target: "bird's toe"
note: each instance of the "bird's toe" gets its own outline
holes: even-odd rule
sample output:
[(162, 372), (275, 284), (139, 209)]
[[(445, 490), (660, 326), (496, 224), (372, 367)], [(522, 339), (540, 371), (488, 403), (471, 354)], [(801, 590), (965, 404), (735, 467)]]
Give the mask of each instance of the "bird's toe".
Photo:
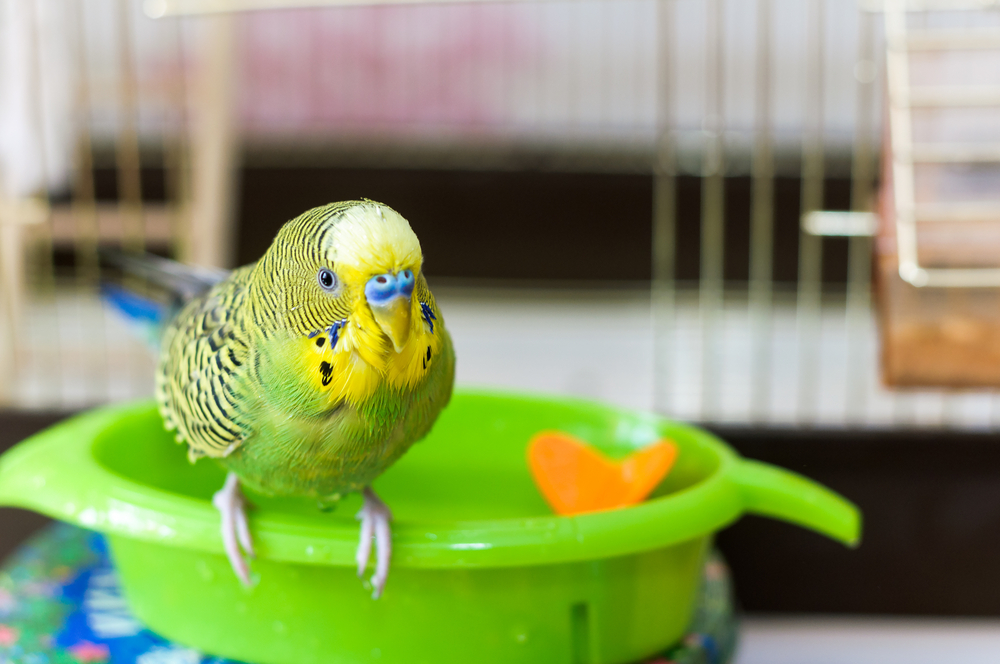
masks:
[(369, 562), (373, 541), (376, 549), (375, 571), (371, 579), (373, 590), (373, 598), (377, 598), (382, 594), (388, 574), (391, 555), (391, 534), (390, 523), (392, 516), (388, 508), (369, 487), (363, 491), (364, 504), (357, 517), (361, 522), (360, 540), (356, 556), (358, 567), (358, 575), (362, 576)]
[(221, 518), (221, 533), (225, 552), (235, 574), (246, 587), (251, 585), (248, 565), (244, 557), (243, 552), (252, 557), (255, 555), (249, 529), (243, 496), (239, 488), (239, 481), (235, 473), (229, 473), (223, 488), (213, 495), (212, 504), (219, 510)]

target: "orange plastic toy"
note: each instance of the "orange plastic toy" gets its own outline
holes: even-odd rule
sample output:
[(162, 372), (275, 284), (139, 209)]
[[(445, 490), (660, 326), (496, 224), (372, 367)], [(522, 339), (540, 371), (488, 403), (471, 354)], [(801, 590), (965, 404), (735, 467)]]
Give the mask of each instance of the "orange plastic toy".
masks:
[(584, 442), (560, 432), (543, 432), (532, 438), (528, 448), (528, 463), (535, 482), (554, 511), (562, 516), (620, 508), (638, 503), (645, 499), (672, 467), (677, 455), (677, 447), (673, 442), (663, 439), (618, 461), (607, 458)]

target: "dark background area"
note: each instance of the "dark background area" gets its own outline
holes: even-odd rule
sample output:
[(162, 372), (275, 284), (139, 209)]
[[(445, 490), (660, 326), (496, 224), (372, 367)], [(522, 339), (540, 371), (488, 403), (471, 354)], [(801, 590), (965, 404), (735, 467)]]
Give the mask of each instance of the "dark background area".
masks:
[[(467, 171), (323, 168), (245, 169), (242, 174), (238, 260), (241, 264), (258, 259), (283, 223), (308, 208), (334, 201), (364, 197), (388, 203), (407, 218), (420, 238), (430, 275), (450, 278), (593, 281), (649, 280), (651, 275), (653, 179), (649, 174), (613, 174), (507, 171)], [(729, 177), (726, 182), (725, 279), (745, 282), (749, 277), (750, 177)], [(801, 181), (797, 178), (775, 178), (775, 281), (794, 282), (797, 276)], [(697, 281), (700, 258), (701, 177), (677, 178), (677, 279)], [(831, 238), (824, 243), (824, 280), (830, 283), (846, 282), (847, 240)], [(850, 180), (832, 178), (826, 182), (826, 209), (849, 209)]]
[[(258, 260), (282, 224), (309, 208), (331, 202), (365, 197), (387, 203), (407, 218), (420, 238), (429, 275), (457, 279), (571, 282), (583, 286), (595, 283), (650, 280), (651, 276), (653, 178), (648, 174), (575, 173), (547, 171), (491, 171), (319, 167), (254, 167), (241, 170), (237, 230), (237, 265)], [(774, 281), (793, 284), (797, 278), (801, 180), (792, 176), (774, 179)], [(751, 178), (740, 176), (725, 179), (725, 279), (744, 282), (749, 278)], [(677, 280), (698, 280), (700, 259), (701, 177), (681, 176), (677, 178)], [(823, 278), (827, 284), (845, 284), (847, 271), (847, 241), (841, 237), (824, 239)], [(825, 182), (825, 210), (850, 208), (850, 179), (829, 177)], [(166, 193), (163, 169), (145, 168), (142, 175), (143, 199), (162, 202)], [(100, 167), (94, 171), (97, 199), (113, 201), (117, 193), (115, 170)], [(73, 257), (65, 252), (59, 262), (67, 265)]]
[(855, 551), (814, 533), (790, 525), (750, 516), (720, 534), (718, 544), (732, 566), (739, 600), (748, 610), (784, 612), (831, 612), (1000, 616), (1000, 480), (1000, 450), (995, 435), (921, 430), (825, 431), (710, 427), (745, 456), (779, 465), (810, 477), (854, 501), (862, 511), (864, 521), (861, 545)]
[[(16, 443), (45, 428), (67, 417), (70, 413), (52, 412), (35, 412), (20, 410), (0, 409), (0, 452), (5, 451)], [(4, 558), (30, 535), (49, 522), (48, 519), (34, 512), (18, 509), (3, 507), (0, 511), (0, 561)]]

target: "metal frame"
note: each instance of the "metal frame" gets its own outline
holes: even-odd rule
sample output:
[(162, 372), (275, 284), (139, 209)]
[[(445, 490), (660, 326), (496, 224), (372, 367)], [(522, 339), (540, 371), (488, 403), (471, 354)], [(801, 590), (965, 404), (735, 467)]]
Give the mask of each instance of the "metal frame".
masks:
[(1000, 106), (1000, 87), (937, 87), (928, 89), (914, 88), (909, 81), (909, 52), (915, 50), (983, 49), (1000, 47), (1000, 31), (992, 29), (933, 31), (907, 31), (907, 12), (917, 11), (986, 9), (989, 3), (916, 3), (905, 0), (885, 0), (883, 8), (885, 29), (891, 152), (899, 274), (904, 281), (916, 287), (976, 288), (1000, 286), (1000, 268), (930, 268), (921, 266), (918, 253), (917, 222), (923, 219), (944, 219), (957, 221), (1000, 218), (1000, 206), (936, 206), (918, 209), (916, 205), (914, 163), (1000, 163), (1000, 145), (922, 145), (914, 142), (911, 123), (911, 108), (920, 106), (955, 107)]

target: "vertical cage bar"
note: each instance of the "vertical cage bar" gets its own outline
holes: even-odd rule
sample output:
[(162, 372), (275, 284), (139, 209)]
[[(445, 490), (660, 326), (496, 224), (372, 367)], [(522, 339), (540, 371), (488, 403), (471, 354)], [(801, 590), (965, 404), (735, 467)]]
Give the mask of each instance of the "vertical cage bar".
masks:
[[(866, 418), (866, 403), (868, 395), (868, 379), (871, 369), (868, 364), (867, 343), (871, 315), (872, 237), (856, 236), (848, 239), (848, 276), (845, 319), (847, 335), (845, 397), (845, 424), (862, 424)], [(858, 55), (855, 69), (856, 96), (855, 132), (851, 173), (851, 209), (858, 212), (871, 210), (874, 182), (875, 165), (872, 135), (875, 92), (875, 59), (873, 17), (871, 13), (859, 7), (858, 12)]]
[(45, 203), (45, 216), (42, 222), (34, 225), (33, 231), (35, 267), (41, 292), (47, 296), (54, 296), (55, 282), (53, 255), (53, 242), (49, 201), (49, 188), (51, 175), (48, 151), (49, 137), (46, 132), (45, 93), (44, 89), (45, 75), (43, 63), (42, 9), (40, 1), (34, 0), (32, 3), (34, 11), (32, 18), (30, 64), (32, 86), (31, 97), (32, 113), (36, 120), (35, 127), (37, 134), (38, 157), (42, 176), (42, 186), (39, 196)]
[(0, 367), (6, 378), (0, 381), (0, 404), (9, 404), (14, 400), (15, 386), (21, 373), (22, 363), (19, 359), (18, 349), (20, 344), (20, 317), (23, 305), (23, 264), (21, 252), (22, 242), (22, 230), (13, 213), (13, 205), (0, 198)]
[[(144, 219), (142, 206), (141, 157), (138, 131), (139, 107), (137, 76), (132, 26), (132, 2), (128, 0), (119, 0), (116, 32), (118, 64), (118, 101), (116, 147), (116, 170), (118, 193), (117, 209), (121, 225), (121, 242), (123, 251), (141, 253), (145, 247)], [(139, 374), (137, 368), (142, 365), (136, 349), (132, 349), (126, 368), (121, 378), (131, 391)], [(145, 290), (145, 285), (141, 279), (125, 274), (126, 284), (134, 290)], [(114, 379), (113, 372), (109, 377), (109, 388)]]
[(654, 354), (654, 407), (661, 412), (668, 412), (673, 405), (674, 376), (672, 370), (676, 323), (675, 280), (676, 230), (676, 172), (673, 139), (674, 115), (673, 111), (674, 23), (675, 0), (658, 0), (656, 5), (657, 19), (656, 41), (657, 63), (656, 75), (657, 89), (657, 146), (654, 165), (653, 216), (653, 253), (652, 310)]
[(187, 104), (187, 91), (188, 85), (185, 58), (185, 47), (180, 20), (170, 21), (178, 66), (178, 79), (171, 84), (170, 97), (176, 123), (172, 135), (170, 126), (165, 128), (164, 145), (164, 161), (166, 197), (170, 208), (170, 252), (175, 258), (189, 254), (190, 226), (190, 163), (191, 157), (187, 142), (189, 135)]
[(90, 130), (91, 120), (90, 76), (86, 44), (86, 29), (81, 4), (71, 3), (74, 10), (73, 23), (78, 26), (75, 55), (77, 60), (76, 121), (75, 129), (77, 134), (75, 168), (73, 175), (72, 202), (75, 227), (75, 263), (78, 286), (86, 290), (96, 289), (99, 279), (98, 251), (99, 233), (93, 167), (93, 148)]
[[(895, 204), (897, 252), (900, 275), (907, 271), (910, 276), (918, 263), (917, 257), (913, 252), (916, 246), (916, 229), (914, 219), (914, 179), (913, 166), (910, 156), (912, 145), (911, 119), (909, 105), (909, 66), (907, 46), (906, 0), (885, 0), (883, 17), (886, 45), (886, 82), (892, 167), (893, 195)], [(894, 391), (892, 421), (893, 425), (912, 424), (915, 420), (914, 395)]]
[(757, 0), (755, 134), (751, 168), (752, 194), (750, 253), (749, 316), (751, 328), (750, 421), (761, 422), (767, 418), (770, 403), (771, 341), (771, 313), (773, 290), (773, 203), (774, 171), (772, 145), (771, 86), (771, 0)]
[(127, 0), (119, 0), (117, 40), (119, 63), (119, 97), (118, 132), (116, 150), (119, 213), (122, 221), (123, 247), (126, 251), (140, 252), (144, 250), (144, 227), (142, 205), (141, 160), (138, 132), (138, 94), (133, 44), (131, 2)]
[[(75, 98), (76, 155), (72, 177), (72, 211), (74, 222), (74, 244), (76, 276), (78, 295), (86, 303), (95, 305), (87, 326), (88, 338), (102, 339), (105, 333), (103, 307), (97, 306), (100, 278), (99, 255), (100, 231), (94, 179), (93, 146), (91, 131), (91, 79), (87, 49), (85, 16), (80, 3), (73, 3), (73, 22), (77, 27), (76, 44), (77, 86)], [(110, 374), (106, 344), (91, 343), (87, 349), (88, 354), (92, 354), (83, 371), (88, 378), (95, 393), (108, 397), (109, 378)]]
[(907, 38), (906, 0), (886, 0), (884, 10), (885, 35), (887, 44), (886, 65), (888, 98), (887, 102), (890, 116), (890, 130), (893, 188), (896, 220), (897, 250), (901, 278), (913, 278), (919, 262), (916, 253), (917, 242), (915, 220), (915, 188), (912, 155), (913, 138), (909, 103), (910, 83)]
[(583, 122), (581, 115), (583, 93), (581, 81), (583, 68), (581, 64), (581, 44), (582, 20), (581, 16), (582, 2), (571, 5), (567, 22), (569, 38), (568, 43), (572, 44), (572, 49), (566, 72), (568, 88), (567, 95), (568, 121), (574, 133), (578, 132)]
[(701, 201), (701, 242), (699, 300), (702, 344), (702, 376), (701, 419), (711, 419), (717, 415), (719, 400), (719, 379), (724, 270), (724, 181), (725, 161), (724, 128), (724, 16), (722, 0), (711, 0), (706, 4), (706, 113), (703, 124), (707, 133), (704, 156)]
[[(48, 148), (53, 137), (48, 135), (45, 119), (46, 115), (44, 50), (42, 28), (42, 3), (35, 0), (32, 4), (34, 8), (31, 35), (32, 40), (29, 67), (33, 84), (31, 94), (32, 113), (36, 119), (38, 157), (42, 179), (39, 197), (43, 203), (44, 214), (39, 222), (33, 226), (30, 236), (34, 272), (37, 276), (37, 285), (38, 304), (44, 304), (46, 310), (37, 312), (50, 318), (43, 327), (45, 338), (40, 341), (46, 352), (32, 354), (41, 361), (36, 364), (38, 375), (46, 378), (42, 391), (51, 391), (41, 398), (61, 403), (63, 399), (66, 375), (61, 339), (62, 325), (59, 300), (56, 285), (50, 192), (52, 174)], [(32, 341), (39, 349), (38, 340), (32, 334)], [(22, 347), (15, 350), (20, 354), (27, 349)]]
[[(818, 396), (821, 323), (822, 285), (822, 238), (800, 230), (797, 306), (797, 319), (799, 354), (798, 381), (798, 418), (801, 423), (814, 420)], [(801, 215), (822, 208), (824, 183), (824, 114), (824, 0), (813, 0), (809, 6), (809, 31), (813, 48), (809, 56), (809, 64), (807, 68), (806, 99), (802, 151)]]
[(222, 14), (203, 18), (205, 28), (199, 47), (199, 71), (193, 97), (194, 116), (191, 120), (191, 139), (192, 189), (189, 255), (184, 259), (199, 265), (218, 267), (230, 267), (232, 260), (234, 198), (237, 181), (237, 137), (231, 102), (235, 94), (236, 46), (234, 16)]
[[(15, 398), (17, 384), (23, 370), (23, 362), (20, 351), (22, 340), (22, 323), (24, 311), (24, 234), (23, 220), (17, 200), (7, 198), (7, 188), (0, 182), (0, 228), (0, 369), (5, 377), (0, 382), (0, 404), (12, 403)], [(35, 18), (35, 2), (11, 4), (6, 8), (5, 20), (18, 23), (22, 29), (28, 20), (33, 27)], [(27, 54), (18, 51), (17, 56), (30, 55), (31, 41), (12, 41), (3, 45), (9, 49), (7, 55), (19, 47), (29, 50)], [(19, 29), (18, 34), (25, 40), (32, 28), (25, 30)]]

